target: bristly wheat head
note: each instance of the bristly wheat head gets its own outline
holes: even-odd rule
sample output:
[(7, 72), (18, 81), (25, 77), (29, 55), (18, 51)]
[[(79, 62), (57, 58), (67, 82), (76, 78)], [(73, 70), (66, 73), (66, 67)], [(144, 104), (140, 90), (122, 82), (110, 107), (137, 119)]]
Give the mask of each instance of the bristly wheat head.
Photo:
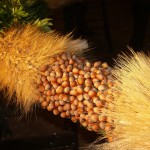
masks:
[(62, 36), (54, 32), (48, 33), (44, 33), (37, 28), (28, 24), (27, 26), (16, 28), (15, 27), (6, 32), (4, 36), (0, 38), (0, 71), (1, 69), (0, 76), (0, 89), (6, 89), (7, 94), (10, 99), (15, 95), (17, 100), (16, 101), (19, 106), (24, 109), (25, 112), (28, 112), (33, 104), (36, 103), (36, 92), (37, 94), (35, 82), (40, 67), (47, 65), (52, 63), (51, 56), (61, 52), (67, 52), (81, 54), (84, 50), (88, 48), (88, 45), (86, 41), (81, 39), (73, 40), (70, 35)]
[(112, 142), (100, 145), (94, 145), (95, 149), (114, 150), (146, 150), (150, 149), (150, 56), (143, 53), (142, 52), (136, 53), (132, 51), (132, 55), (130, 56), (123, 54), (125, 55), (120, 55), (116, 61), (116, 66), (114, 67), (113, 74), (116, 78), (117, 82), (117, 89), (119, 93), (119, 95), (114, 96), (114, 111), (107, 111), (107, 115), (113, 118), (115, 122), (114, 123), (115, 127), (112, 134), (114, 137), (114, 141)]

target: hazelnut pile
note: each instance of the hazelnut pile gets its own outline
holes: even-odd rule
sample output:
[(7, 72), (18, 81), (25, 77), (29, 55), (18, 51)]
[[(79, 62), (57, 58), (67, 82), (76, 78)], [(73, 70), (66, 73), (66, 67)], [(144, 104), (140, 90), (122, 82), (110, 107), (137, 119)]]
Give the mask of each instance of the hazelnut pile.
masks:
[(101, 130), (108, 132), (112, 130), (113, 126), (113, 120), (109, 117), (101, 113), (107, 109), (113, 109), (112, 103), (114, 91), (113, 90), (114, 83), (114, 79), (111, 73), (111, 69), (106, 62), (103, 63), (99, 61), (92, 63), (88, 61), (81, 57), (68, 53), (62, 53), (56, 55), (52, 58), (55, 62), (51, 65), (47, 65), (40, 68), (40, 73), (37, 80), (37, 85), (39, 92), (39, 96), (38, 100), (43, 108), (53, 112), (54, 115), (59, 115), (63, 118), (70, 118), (74, 122), (79, 122), (86, 128), (90, 131), (98, 132)]

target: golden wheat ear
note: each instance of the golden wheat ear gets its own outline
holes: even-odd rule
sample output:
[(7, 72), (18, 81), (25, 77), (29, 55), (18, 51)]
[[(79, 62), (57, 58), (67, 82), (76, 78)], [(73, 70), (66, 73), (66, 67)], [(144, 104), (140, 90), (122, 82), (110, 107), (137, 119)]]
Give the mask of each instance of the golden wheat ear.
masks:
[(38, 28), (30, 25), (25, 26), (16, 28), (14, 27), (8, 30), (3, 37), (0, 37), (0, 71), (1, 69), (0, 78), (0, 89), (7, 89), (7, 94), (10, 100), (15, 94), (17, 101), (17, 105), (24, 109), (22, 111), (28, 112), (31, 108), (33, 104), (37, 103), (37, 88), (35, 82), (39, 73), (39, 69), (41, 66), (50, 65), (52, 62), (51, 57), (56, 54), (63, 52), (79, 53), (82, 54), (83, 50), (88, 48), (88, 45), (86, 41), (78, 39), (74, 40), (68, 35), (64, 36), (54, 32), (48, 33), (41, 32)]
[(150, 138), (150, 56), (146, 55), (142, 52), (135, 53), (132, 49), (130, 55), (119, 55), (113, 70), (113, 76), (115, 76), (117, 83), (116, 90), (118, 91), (118, 95), (114, 96), (114, 102), (113, 100), (114, 107), (114, 111), (106, 111), (107, 115), (114, 119), (114, 128), (112, 132), (112, 136), (114, 137), (114, 141), (109, 143), (98, 145), (94, 145), (94, 149), (99, 150), (99, 149), (110, 150), (149, 150), (150, 148), (150, 142), (149, 144)]

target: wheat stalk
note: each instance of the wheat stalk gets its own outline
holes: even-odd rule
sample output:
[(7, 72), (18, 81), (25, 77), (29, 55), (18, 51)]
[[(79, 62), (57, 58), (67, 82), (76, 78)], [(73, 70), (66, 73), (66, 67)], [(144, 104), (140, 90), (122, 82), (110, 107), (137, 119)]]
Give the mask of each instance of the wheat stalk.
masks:
[(52, 63), (51, 56), (64, 51), (74, 53), (81, 54), (83, 50), (87, 49), (88, 45), (86, 41), (81, 39), (73, 40), (70, 35), (62, 36), (57, 33), (53, 32), (49, 33), (44, 33), (34, 26), (28, 25), (22, 27), (14, 27), (10, 29), (5, 33), (3, 37), (0, 37), (0, 71), (1, 69), (0, 76), (0, 89), (6, 89), (8, 96), (10, 100), (15, 94), (17, 104), (26, 112), (28, 112), (33, 104), (36, 103), (36, 96), (37, 92), (36, 88), (35, 81), (39, 72), (39, 68), (42, 66), (47, 65)]
[(118, 83), (117, 89), (119, 93), (119, 95), (114, 96), (114, 107), (115, 107), (114, 111), (107, 111), (107, 115), (113, 118), (114, 118), (115, 122), (114, 123), (115, 127), (112, 133), (114, 137), (114, 141), (112, 142), (100, 145), (94, 145), (95, 150), (96, 149), (115, 150), (146, 150), (150, 149), (150, 142), (149, 144), (150, 138), (150, 78), (150, 57), (141, 52), (137, 53), (136, 53), (132, 51), (132, 55), (129, 56), (124, 54), (125, 55), (119, 55), (118, 59), (116, 61), (116, 66), (114, 67), (113, 74), (115, 76)]

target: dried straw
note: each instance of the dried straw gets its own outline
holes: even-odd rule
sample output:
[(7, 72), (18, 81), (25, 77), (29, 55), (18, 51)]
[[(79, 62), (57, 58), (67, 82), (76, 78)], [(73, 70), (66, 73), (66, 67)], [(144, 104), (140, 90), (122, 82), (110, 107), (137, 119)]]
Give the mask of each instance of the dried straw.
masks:
[(136, 53), (132, 51), (132, 56), (122, 55), (120, 55), (116, 61), (116, 65), (114, 68), (113, 73), (117, 80), (118, 84), (117, 89), (119, 93), (119, 95), (114, 96), (114, 102), (115, 110), (113, 111), (106, 111), (107, 115), (115, 119), (115, 128), (111, 136), (115, 137), (113, 142), (112, 142), (100, 145), (94, 145), (94, 149), (98, 150), (102, 149), (107, 150), (149, 150), (150, 148), (150, 58), (149, 54), (148, 56), (141, 52), (140, 53)]

